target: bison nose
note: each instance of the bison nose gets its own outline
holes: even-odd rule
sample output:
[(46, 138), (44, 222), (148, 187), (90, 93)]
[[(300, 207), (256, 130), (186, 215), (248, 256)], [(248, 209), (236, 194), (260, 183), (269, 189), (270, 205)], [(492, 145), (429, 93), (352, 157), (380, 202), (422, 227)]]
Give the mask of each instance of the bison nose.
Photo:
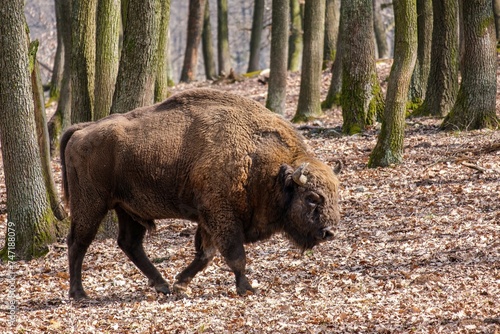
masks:
[(333, 239), (334, 234), (332, 230), (329, 228), (324, 228), (322, 231), (322, 237), (324, 241)]

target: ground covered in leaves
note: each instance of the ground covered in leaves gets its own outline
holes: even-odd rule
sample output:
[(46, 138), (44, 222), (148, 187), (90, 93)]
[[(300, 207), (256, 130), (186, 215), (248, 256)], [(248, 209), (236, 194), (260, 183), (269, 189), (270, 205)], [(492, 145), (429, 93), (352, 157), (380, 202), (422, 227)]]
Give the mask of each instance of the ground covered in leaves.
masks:
[[(326, 112), (326, 117), (301, 128), (309, 144), (319, 158), (333, 165), (336, 158), (345, 162), (341, 176), (342, 219), (334, 240), (302, 254), (280, 235), (267, 241), (247, 246), (249, 278), (258, 293), (241, 298), (236, 295), (233, 276), (221, 258), (216, 257), (211, 265), (193, 280), (184, 298), (158, 295), (147, 284), (147, 280), (122, 253), (113, 239), (97, 240), (91, 246), (84, 263), (84, 285), (91, 299), (77, 302), (68, 299), (67, 249), (63, 240), (51, 246), (47, 256), (28, 262), (17, 262), (10, 269), (5, 262), (0, 264), (0, 290), (7, 295), (10, 274), (15, 275), (16, 325), (9, 322), (6, 302), (0, 306), (0, 326), (2, 332), (39, 333), (324, 333), (336, 332), (500, 333), (500, 131), (442, 132), (438, 128), (440, 120), (423, 118), (407, 120), (404, 164), (383, 169), (367, 169), (369, 153), (376, 143), (378, 127), (374, 127), (362, 135), (348, 137), (340, 136), (341, 114), (337, 108)], [(158, 221), (158, 231), (146, 239), (145, 249), (170, 284), (192, 258), (195, 224), (185, 221)], [(264, 103), (266, 88), (257, 78), (215, 88), (232, 91)], [(299, 76), (292, 74), (289, 79), (287, 118), (291, 117), (297, 104)], [(6, 220), (3, 172), (0, 168), (0, 219)], [(388, 63), (379, 63), (382, 82), (388, 73)], [(3, 242), (6, 227), (4, 222), (0, 227), (0, 246)], [(325, 73), (323, 94), (327, 91), (329, 75)], [(56, 178), (60, 171), (54, 160)], [(190, 87), (179, 85), (176, 92)]]

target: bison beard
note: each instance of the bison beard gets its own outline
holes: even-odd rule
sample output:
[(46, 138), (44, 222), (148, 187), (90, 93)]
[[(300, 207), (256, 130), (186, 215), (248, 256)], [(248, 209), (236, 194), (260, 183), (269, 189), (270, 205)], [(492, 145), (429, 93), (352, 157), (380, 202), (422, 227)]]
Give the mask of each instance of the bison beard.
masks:
[(82, 263), (87, 249), (95, 237), (102, 219), (109, 210), (116, 210), (119, 227), (118, 245), (128, 257), (149, 279), (149, 284), (162, 293), (170, 293), (170, 287), (143, 251), (143, 239), (146, 232), (155, 226), (154, 219), (171, 218), (183, 218), (198, 222), (195, 238), (195, 258), (176, 278), (173, 290), (182, 291), (197, 273), (206, 268), (218, 250), (235, 275), (237, 293), (243, 295), (253, 290), (245, 274), (245, 243), (266, 239), (275, 233), (282, 232), (301, 249), (307, 249), (333, 237), (332, 228), (339, 222), (338, 181), (333, 171), (309, 153), (303, 139), (288, 122), (251, 100), (234, 95), (213, 90), (201, 89), (180, 93), (157, 105), (137, 109), (125, 114), (115, 114), (96, 122), (77, 124), (67, 130), (61, 139), (61, 160), (64, 191), (71, 213), (72, 219), (68, 242), (68, 253), (70, 277), (70, 298), (86, 297), (81, 278)]

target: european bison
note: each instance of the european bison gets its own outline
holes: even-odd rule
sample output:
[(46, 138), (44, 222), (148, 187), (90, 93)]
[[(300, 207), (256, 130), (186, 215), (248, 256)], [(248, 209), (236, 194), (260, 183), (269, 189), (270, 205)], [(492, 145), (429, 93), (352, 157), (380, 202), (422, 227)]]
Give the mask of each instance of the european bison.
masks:
[(136, 109), (125, 114), (115, 114), (95, 122), (78, 124), (66, 130), (61, 141), (61, 159), (64, 191), (72, 216), (71, 228), (68, 237), (68, 249), (70, 280), (70, 298), (87, 297), (82, 285), (81, 273), (83, 258), (108, 210), (115, 210), (119, 221), (118, 245), (130, 259), (149, 279), (149, 283), (158, 291), (166, 294), (170, 293), (169, 286), (145, 254), (142, 243), (146, 231), (154, 229), (154, 219), (169, 218), (183, 218), (198, 222), (195, 238), (195, 259), (175, 278), (174, 291), (182, 291), (197, 273), (205, 268), (218, 250), (235, 274), (237, 294), (243, 295), (253, 290), (245, 274), (245, 255), (244, 244), (268, 238), (276, 232), (282, 232), (300, 248), (307, 249), (333, 237), (332, 227), (339, 221), (338, 192), (338, 180), (331, 168), (312, 156), (302, 138), (288, 122), (252, 100), (231, 94), (209, 89), (199, 89), (180, 93), (159, 104)]

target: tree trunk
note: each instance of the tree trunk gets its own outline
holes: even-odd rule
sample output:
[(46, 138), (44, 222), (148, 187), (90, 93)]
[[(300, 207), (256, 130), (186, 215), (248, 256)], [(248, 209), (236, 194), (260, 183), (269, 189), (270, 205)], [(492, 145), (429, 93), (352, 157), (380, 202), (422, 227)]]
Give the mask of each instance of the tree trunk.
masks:
[(389, 46), (387, 40), (387, 35), (385, 30), (385, 26), (382, 17), (381, 12), (381, 8), (378, 0), (372, 0), (373, 10), (373, 23), (376, 42), (378, 53), (378, 58), (389, 58)]
[(417, 28), (418, 40), (417, 59), (411, 81), (410, 88), (409, 98), (411, 102), (411, 109), (416, 110), (424, 102), (431, 63), (432, 28), (433, 23), (432, 0), (417, 0)]
[(48, 127), (50, 142), (51, 155), (54, 155), (59, 149), (59, 138), (63, 130), (71, 124), (71, 65), (72, 35), (71, 28), (72, 24), (71, 13), (71, 1), (66, 1), (58, 0), (55, 4), (61, 7), (60, 10), (62, 13), (61, 17), (58, 23), (58, 29), (61, 31), (62, 41), (64, 45), (64, 63), (60, 94), (57, 106), (56, 111), (49, 121)]
[(462, 81), (455, 105), (442, 124), (442, 128), (449, 130), (471, 130), (485, 128), (497, 129), (500, 124), (495, 110), (497, 84), (496, 80), (497, 60), (495, 34), (490, 0), (468, 0), (463, 3), (465, 54), (463, 65)]
[(170, 0), (161, 0), (161, 16), (157, 55), (157, 65), (155, 86), (154, 99), (155, 102), (159, 102), (165, 100), (168, 96), (168, 68), (167, 70), (169, 55), (168, 47), (169, 37), (170, 6)]
[(496, 33), (496, 37), (497, 41), (500, 41), (500, 0), (493, 0), (493, 6), (495, 23)]
[(218, 56), (219, 74), (225, 76), (229, 74), (231, 69), (231, 59), (229, 47), (228, 17), (228, 0), (217, 0), (218, 8), (218, 24), (217, 28), (218, 34)]
[(323, 69), (331, 67), (335, 59), (336, 55), (337, 42), (339, 33), (340, 11), (340, 0), (326, 0), (325, 19), (325, 26), (323, 59)]
[(71, 61), (71, 84), (72, 88), (71, 103), (71, 122), (75, 123), (92, 121), (94, 112), (95, 61), (96, 53), (95, 47), (96, 27), (96, 12), (97, 0), (82, 0), (80, 1), (72, 1), (72, 38)]
[(375, 64), (375, 47), (373, 37), (373, 10), (371, 0), (342, 1), (341, 13), (344, 24), (343, 33), (342, 87), (341, 100), (343, 120), (342, 132), (351, 135), (364, 131), (366, 126), (374, 124), (376, 114), (381, 114), (384, 108), (382, 92), (378, 81)]
[(433, 28), (431, 52), (431, 66), (428, 78), (426, 96), (423, 105), (415, 111), (413, 115), (420, 116), (431, 115), (440, 117), (444, 117), (452, 108), (456, 98), (458, 90), (459, 43), (458, 39), (458, 2), (455, 0), (433, 0)]
[(180, 81), (188, 83), (196, 80), (196, 72), (198, 61), (198, 48), (200, 44), (203, 27), (203, 22), (206, 0), (190, 0), (189, 5), (189, 12), (186, 47), (183, 66), (181, 74)]
[(268, 87), (268, 95), (266, 103), (266, 107), (272, 111), (280, 114), (284, 114), (285, 110), (287, 75), (286, 61), (287, 57), (287, 47), (289, 4), (289, 0), (272, 0), (272, 20), (273, 28), (271, 32), (271, 48), (270, 73)]
[(94, 94), (95, 102), (93, 120), (98, 120), (110, 114), (111, 107), (118, 69), (119, 57), (119, 45), (120, 23), (121, 14), (120, 9), (120, 0), (99, 0), (97, 11), (96, 50), (95, 81), (95, 87)]
[(154, 100), (154, 86), (157, 68), (156, 57), (159, 36), (160, 16), (160, 4), (159, 0), (128, 0), (129, 4), (127, 11), (127, 19), (119, 68), (116, 87), (113, 98), (113, 102), (111, 113), (123, 113), (138, 107), (152, 104)]
[(291, 72), (296, 72), (300, 70), (301, 59), (303, 47), (303, 31), (302, 18), (299, 0), (290, 0), (290, 12), (291, 32), (289, 36), (288, 48), (288, 70)]
[(202, 47), (204, 63), (206, 79), (209, 80), (214, 80), (217, 76), (214, 53), (213, 41), (211, 24), (210, 19), (210, 10), (209, 1), (206, 1), (203, 23), (202, 42)]
[(325, 0), (306, 0), (305, 4), (304, 25), (304, 47), (299, 97), (297, 110), (292, 122), (304, 122), (319, 117), (324, 114), (321, 108), (321, 97), (322, 59), (324, 37)]
[(63, 34), (61, 25), (62, 17), (64, 14), (62, 11), (62, 5), (63, 0), (55, 0), (56, 27), (57, 39), (57, 46), (55, 56), (50, 85), (49, 98), (49, 102), (58, 100), (60, 95), (64, 65), (64, 47), (62, 34)]
[[(26, 26), (23, 9), (24, 5), (24, 0), (0, 1), (0, 50), (2, 50), (2, 61), (0, 61), (0, 125), (0, 140), (2, 148), (3, 166), (6, 188), (8, 221), (13, 223), (14, 235), (14, 256), (16, 260), (28, 260), (34, 257), (42, 255), (48, 251), (47, 245), (55, 241), (55, 218), (49, 204), (42, 171), (41, 162), (35, 131), (34, 106), (31, 89), (26, 38)], [(1, 252), (1, 257), (6, 258), (12, 250), (8, 245), (11, 240), (6, 232), (5, 248)]]
[(370, 156), (368, 167), (386, 167), (392, 164), (400, 164), (403, 160), (405, 117), (408, 92), (410, 82), (417, 55), (417, 19), (416, 0), (411, 0), (407, 1), (396, 1), (393, 3), (395, 16), (395, 42), (394, 61), (389, 79), (386, 102), (381, 131), (376, 145)]
[(38, 45), (38, 39), (30, 44), (29, 61), (34, 66), (30, 68), (31, 74), (31, 83), (34, 106), (34, 113), (36, 128), (37, 139), (41, 161), (42, 172), (49, 202), (55, 217), (60, 220), (64, 220), (67, 216), (57, 191), (53, 177), (52, 171), (50, 151), (48, 131), (46, 119), (45, 100), (39, 65), (39, 64), (36, 58)]
[(339, 35), (337, 39), (336, 54), (331, 70), (332, 74), (329, 89), (326, 97), (321, 106), (323, 110), (324, 109), (328, 109), (333, 107), (333, 105), (340, 105), (340, 101), (342, 86), (342, 67), (343, 49), (342, 32), (344, 28), (343, 20), (341, 15), (339, 25)]
[(249, 64), (247, 72), (252, 72), (256, 71), (260, 69), (260, 48), (262, 32), (263, 27), (263, 23), (265, 4), (265, 0), (254, 0), (254, 11), (253, 16), (251, 36), (250, 43), (250, 51)]

